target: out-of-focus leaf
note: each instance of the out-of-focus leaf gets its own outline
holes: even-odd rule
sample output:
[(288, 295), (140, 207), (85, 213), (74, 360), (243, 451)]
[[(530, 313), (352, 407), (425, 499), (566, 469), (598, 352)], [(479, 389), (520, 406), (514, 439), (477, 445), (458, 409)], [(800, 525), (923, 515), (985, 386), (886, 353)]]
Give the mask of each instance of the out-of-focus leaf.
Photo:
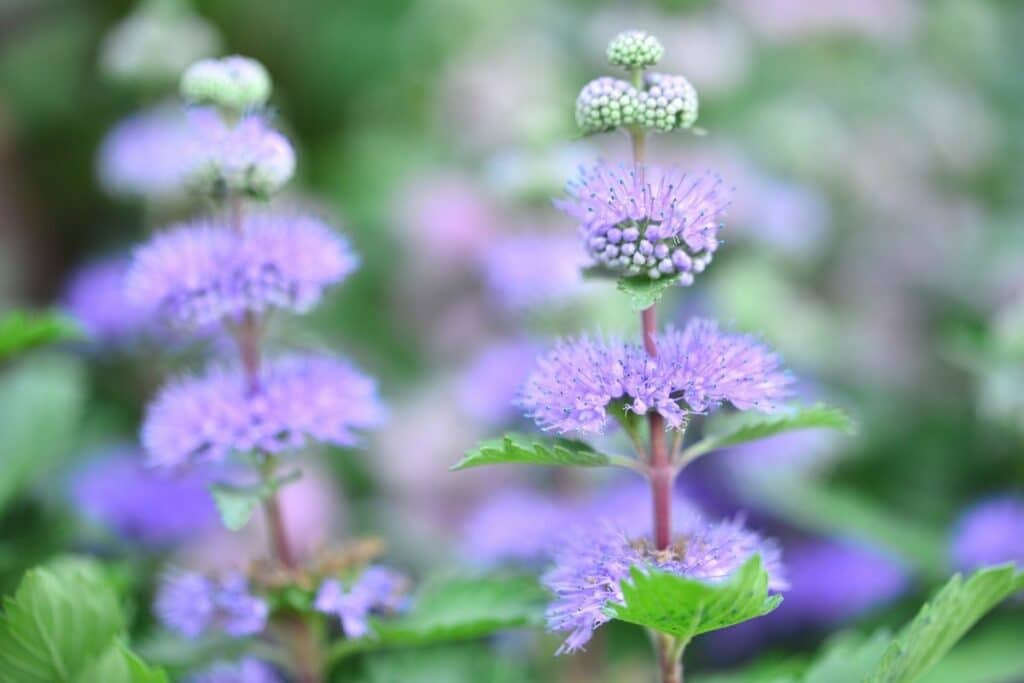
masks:
[(1019, 621), (1011, 620), (1006, 623), (994, 625), (970, 636), (958, 644), (928, 673), (921, 679), (923, 683), (1016, 683), (1024, 669), (1024, 650), (1021, 646), (1021, 627)]
[(0, 378), (0, 483), (0, 512), (9, 500), (68, 451), (83, 408), (85, 389), (85, 376), (81, 365), (73, 359), (55, 356), (32, 357), (8, 369)]
[(855, 539), (884, 547), (929, 577), (941, 576), (945, 569), (945, 540), (942, 534), (916, 522), (896, 515), (856, 493), (815, 482), (792, 479), (761, 481), (751, 479), (741, 482), (746, 497), (797, 526), (813, 531)]
[(360, 683), (470, 683), (528, 683), (531, 679), (518, 667), (505, 659), (497, 657), (487, 647), (471, 646), (431, 648), (367, 656), (364, 673)]
[(745, 563), (733, 576), (719, 583), (709, 583), (655, 570), (632, 569), (630, 578), (622, 581), (623, 605), (614, 605), (609, 609), (614, 618), (668, 634), (685, 643), (699, 634), (727, 627), (770, 613), (782, 602), (782, 596), (768, 594), (769, 576), (762, 566), (760, 556), (755, 556)]
[(59, 312), (39, 312), (11, 311), (0, 315), (0, 362), (17, 354), (42, 345), (79, 338), (83, 335), (80, 326), (71, 318)]
[(785, 432), (804, 429), (830, 429), (850, 433), (854, 432), (854, 424), (848, 415), (841, 410), (820, 404), (807, 407), (800, 407), (784, 414), (768, 415), (752, 413), (740, 413), (716, 420), (709, 427), (709, 433), (683, 451), (683, 462), (689, 462), (704, 454), (722, 448), (762, 439)]
[(212, 484), (209, 488), (223, 523), (226, 528), (232, 531), (239, 531), (249, 522), (255, 509), (264, 501), (276, 492), (280, 487), (297, 480), (301, 477), (301, 471), (297, 470), (266, 483), (248, 486), (242, 486), (223, 484)]
[(6, 598), (0, 624), (0, 680), (4, 683), (51, 683), (77, 680), (92, 662), (111, 648), (125, 627), (118, 596), (95, 563), (75, 558), (63, 558), (48, 565), (28, 571), (13, 597)]
[(880, 662), (865, 679), (865, 683), (910, 683), (919, 679), (933, 667), (979, 619), (1010, 595), (1024, 588), (1024, 573), (1012, 564), (980, 569), (965, 581), (959, 574), (954, 576), (899, 634), (886, 650)]
[(802, 679), (802, 683), (861, 683), (866, 672), (878, 662), (891, 641), (892, 635), (887, 631), (881, 631), (870, 637), (866, 637), (858, 634), (843, 634), (831, 641), (825, 648), (822, 655), (809, 668)]
[(642, 311), (656, 304), (669, 288), (677, 284), (680, 276), (678, 274), (673, 276), (665, 277), (655, 280), (642, 276), (620, 278), (617, 283), (618, 290), (628, 295), (630, 307), (636, 311)]
[(373, 635), (357, 640), (342, 641), (329, 655), (333, 661), (358, 652), (387, 648), (454, 642), (482, 637), (501, 630), (537, 626), (543, 623), (543, 613), (547, 597), (535, 578), (530, 576), (501, 576), (467, 577), (456, 576), (431, 580), (424, 584), (414, 599), (412, 609), (401, 616), (377, 619), (373, 623)]
[(639, 462), (627, 457), (603, 454), (595, 451), (587, 444), (577, 441), (559, 438), (545, 440), (523, 434), (511, 433), (501, 438), (488, 440), (480, 443), (476, 448), (468, 451), (460, 462), (450, 468), (455, 471), (484, 465), (513, 463), (555, 466), (596, 467), (613, 465), (631, 468), (640, 466)]

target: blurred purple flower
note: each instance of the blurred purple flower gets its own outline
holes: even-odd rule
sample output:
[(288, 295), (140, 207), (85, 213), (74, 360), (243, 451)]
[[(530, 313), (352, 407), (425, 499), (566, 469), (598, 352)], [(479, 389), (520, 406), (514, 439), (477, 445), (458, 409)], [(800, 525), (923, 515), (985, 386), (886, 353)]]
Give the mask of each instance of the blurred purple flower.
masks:
[(415, 245), (415, 252), (435, 263), (463, 263), (475, 258), (494, 236), (497, 219), (483, 196), (483, 192), (468, 178), (450, 174), (436, 174), (413, 181), (396, 196), (396, 223), (403, 233), (403, 240)]
[(567, 186), (568, 199), (556, 200), (556, 205), (579, 222), (586, 249), (593, 259), (603, 266), (632, 275), (644, 273), (653, 278), (681, 273), (680, 284), (692, 284), (694, 274), (703, 271), (719, 246), (718, 234), (731, 191), (716, 174), (691, 175), (657, 166), (634, 166), (599, 164), (582, 171), (581, 177)]
[(217, 662), (205, 670), (187, 679), (188, 683), (284, 683), (282, 679), (273, 667), (259, 660), (252, 658), (246, 658), (235, 662)]
[(770, 577), (770, 585), (773, 590), (785, 589), (779, 552), (775, 543), (745, 529), (740, 519), (710, 525), (695, 519), (678, 534), (669, 552), (656, 552), (645, 542), (633, 539), (608, 525), (595, 532), (578, 534), (568, 539), (556, 555), (554, 567), (541, 580), (556, 597), (547, 610), (548, 629), (552, 631), (569, 631), (570, 635), (558, 650), (558, 654), (575, 652), (588, 642), (595, 630), (609, 620), (606, 610), (609, 605), (624, 602), (620, 583), (629, 576), (631, 567), (660, 570), (693, 579), (714, 582), (725, 580), (754, 554), (759, 554)]
[(498, 425), (510, 422), (518, 416), (515, 401), (536, 359), (537, 347), (532, 342), (521, 340), (498, 342), (486, 348), (472, 360), (459, 382), (458, 397), (460, 408), (472, 418), (486, 425)]
[(490, 291), (497, 301), (513, 311), (564, 303), (581, 290), (582, 281), (581, 270), (590, 264), (590, 259), (580, 252), (577, 240), (560, 236), (539, 234), (522, 234), (499, 239), (490, 243), (482, 258), (484, 278)]
[(114, 255), (90, 262), (75, 271), (68, 282), (63, 297), (65, 307), (93, 339), (103, 345), (119, 345), (134, 341), (156, 322), (150, 311), (129, 302), (124, 291), (125, 280), (131, 261), (127, 255)]
[(406, 603), (405, 590), (408, 582), (402, 574), (388, 568), (374, 565), (366, 568), (350, 587), (346, 588), (336, 579), (327, 580), (321, 585), (315, 600), (315, 610), (338, 616), (347, 638), (361, 638), (369, 632), (368, 616), (372, 613), (390, 613), (402, 610)]
[(259, 633), (264, 629), (269, 611), (267, 603), (249, 592), (247, 581), (240, 574), (230, 573), (218, 580), (211, 579), (199, 573), (173, 569), (163, 575), (156, 597), (155, 606), (156, 615), (166, 627), (192, 639), (197, 638), (210, 629), (220, 630), (234, 637), (245, 637)]
[(382, 423), (384, 412), (378, 399), (375, 382), (345, 360), (324, 355), (284, 357), (268, 363), (262, 373), (258, 390), (248, 392), (243, 372), (235, 366), (215, 367), (202, 376), (188, 376), (174, 380), (164, 388), (149, 406), (142, 429), (142, 441), (152, 466), (173, 468), (196, 462), (220, 461), (233, 452), (263, 451), (277, 453), (301, 447), (311, 440), (349, 447), (358, 442), (357, 430), (372, 428)]
[[(650, 488), (647, 482), (631, 480), (627, 482), (617, 483), (597, 492), (578, 509), (576, 516), (577, 522), (591, 526), (595, 522), (611, 526), (632, 539), (650, 536), (653, 530), (652, 497)], [(678, 492), (674, 492), (671, 509), (672, 513), (672, 528), (677, 529), (684, 528), (700, 517), (700, 511), (690, 500)]]
[(957, 569), (967, 571), (990, 565), (1014, 562), (1024, 567), (1024, 498), (1014, 495), (1005, 495), (978, 503), (966, 510), (958, 521), (954, 530), (951, 548), (952, 562)]
[(835, 460), (838, 453), (837, 444), (838, 438), (834, 432), (821, 429), (806, 429), (788, 432), (729, 448), (721, 453), (718, 460), (732, 475), (746, 477), (752, 475), (777, 476), (806, 475), (819, 470)]
[(189, 162), (185, 151), (189, 145), (189, 130), (184, 112), (179, 107), (164, 105), (140, 112), (120, 122), (108, 133), (99, 151), (98, 167), (101, 183), (112, 193), (163, 200), (172, 198), (182, 194), (182, 184)]
[(469, 516), (465, 523), (461, 542), (463, 555), (467, 561), (484, 566), (498, 565), (506, 563), (533, 565), (542, 562), (579, 518), (570, 504), (547, 495), (527, 489), (506, 489), (496, 495), (487, 497)]
[(217, 513), (205, 485), (205, 479), (193, 473), (175, 476), (145, 468), (140, 453), (129, 447), (120, 447), (112, 450), (108, 455), (89, 462), (75, 474), (72, 489), (73, 501), (83, 515), (110, 529), (123, 538), (152, 546), (165, 546), (183, 541), (217, 526)]
[(198, 326), (226, 317), (236, 317), (247, 311), (260, 312), (278, 306), (301, 314), (311, 309), (328, 286), (339, 283), (354, 270), (358, 262), (345, 239), (317, 218), (297, 214), (260, 212), (244, 217), (242, 234), (236, 234), (224, 222), (203, 220), (177, 226), (160, 234), (136, 250), (133, 263), (126, 277), (125, 286), (128, 300), (142, 309), (169, 316), (174, 322)]
[(783, 607), (779, 608), (778, 619), (794, 622), (830, 625), (844, 622), (897, 598), (909, 587), (909, 575), (906, 567), (887, 554), (859, 544), (836, 540), (822, 540), (802, 543), (786, 550), (786, 564), (790, 587)]
[(642, 347), (614, 341), (596, 341), (586, 337), (562, 342), (538, 361), (537, 369), (527, 379), (521, 402), (527, 413), (543, 429), (565, 432), (601, 433), (609, 422), (608, 405), (621, 400), (626, 409), (641, 415), (653, 410), (662, 414), (670, 427), (679, 428), (686, 412), (705, 412), (726, 401), (741, 410), (773, 411), (788, 394), (791, 377), (780, 367), (781, 359), (756, 339), (747, 335), (723, 333), (713, 321), (694, 319), (682, 331), (671, 329), (656, 337), (658, 356), (651, 359)]

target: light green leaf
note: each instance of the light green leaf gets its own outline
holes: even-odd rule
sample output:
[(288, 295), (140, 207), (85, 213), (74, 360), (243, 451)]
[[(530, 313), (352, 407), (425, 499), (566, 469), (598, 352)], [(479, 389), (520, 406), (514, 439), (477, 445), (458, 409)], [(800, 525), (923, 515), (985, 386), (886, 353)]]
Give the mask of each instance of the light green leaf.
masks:
[(454, 471), (486, 465), (515, 463), (554, 466), (595, 467), (615, 465), (634, 469), (641, 466), (639, 462), (627, 457), (603, 454), (595, 451), (588, 445), (578, 441), (560, 438), (542, 440), (531, 436), (514, 433), (510, 433), (501, 438), (488, 440), (480, 443), (475, 449), (468, 451), (460, 462), (450, 468)]
[(682, 462), (689, 462), (706, 453), (726, 447), (766, 438), (785, 432), (804, 429), (830, 429), (852, 434), (854, 425), (850, 417), (841, 410), (820, 404), (807, 407), (800, 407), (790, 412), (772, 415), (752, 413), (739, 413), (718, 419), (710, 425), (706, 436), (683, 451)]
[(782, 596), (768, 594), (769, 577), (762, 566), (760, 556), (754, 556), (729, 578), (721, 583), (709, 583), (655, 570), (647, 571), (634, 567), (630, 578), (622, 581), (624, 605), (612, 605), (609, 611), (614, 618), (646, 627), (672, 636), (685, 643), (699, 634), (727, 627), (770, 613), (782, 602)]
[(861, 683), (864, 673), (877, 663), (891, 641), (892, 634), (885, 629), (870, 637), (866, 637), (859, 634), (842, 634), (830, 641), (826, 646), (822, 654), (809, 668), (802, 679), (802, 683)]
[(296, 470), (264, 483), (246, 486), (241, 486), (225, 484), (213, 484), (208, 486), (224, 526), (231, 531), (238, 531), (245, 527), (251, 518), (256, 508), (283, 486), (301, 478), (301, 471)]
[(900, 633), (887, 649), (878, 664), (864, 680), (865, 683), (911, 683), (919, 679), (933, 667), (980, 618), (1010, 595), (1024, 588), (1024, 573), (1011, 564), (979, 570), (964, 582), (960, 575), (955, 575)]
[(31, 357), (7, 369), (0, 377), (0, 491), (0, 512), (18, 494), (39, 477), (61, 457), (67, 453), (80, 420), (85, 398), (85, 374), (80, 363), (72, 359), (56, 356)]
[(1019, 619), (1009, 618), (1003, 623), (996, 623), (970, 635), (962, 641), (929, 672), (922, 679), (922, 683), (1009, 683), (1018, 679), (1020, 673), (1024, 671), (1024, 650), (1021, 646), (1021, 627)]
[(678, 282), (680, 275), (676, 275), (652, 280), (645, 276), (623, 277), (618, 280), (617, 286), (618, 290), (628, 295), (631, 308), (636, 311), (642, 311), (656, 304), (667, 290)]
[(4, 683), (61, 683), (73, 680), (85, 670), (92, 660), (103, 655), (123, 631), (124, 623), (116, 593), (95, 563), (81, 559), (64, 558), (26, 573), (14, 596), (5, 599), (3, 613), (0, 617), (0, 680)]
[(385, 648), (416, 646), (469, 640), (507, 629), (541, 626), (547, 597), (533, 576), (454, 576), (427, 581), (414, 598), (412, 610), (402, 615), (373, 620), (373, 635), (362, 639), (342, 641), (330, 652), (329, 659), (335, 661), (355, 653)]
[(59, 312), (39, 312), (11, 311), (0, 315), (0, 362), (35, 347), (57, 342), (82, 338), (82, 330), (75, 320)]
[(135, 655), (121, 642), (115, 642), (107, 651), (87, 665), (80, 675), (75, 677), (75, 683), (168, 683), (168, 677), (162, 670), (151, 668)]

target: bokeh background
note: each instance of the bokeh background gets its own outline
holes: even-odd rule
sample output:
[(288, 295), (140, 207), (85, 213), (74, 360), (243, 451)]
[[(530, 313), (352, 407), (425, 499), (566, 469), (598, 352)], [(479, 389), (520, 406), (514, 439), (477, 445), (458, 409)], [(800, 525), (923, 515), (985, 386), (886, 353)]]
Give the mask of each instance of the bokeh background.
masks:
[[(160, 171), (172, 162), (177, 73), (198, 55), (240, 53), (262, 60), (274, 77), (274, 116), (298, 148), (298, 177), (288, 192), (334, 217), (364, 259), (360, 271), (309, 318), (279, 320), (271, 339), (343, 349), (380, 380), (391, 420), (362, 450), (312, 453), (286, 514), (305, 544), (363, 534), (385, 538), (393, 561), (415, 573), (446, 565), (519, 563), (538, 568), (553, 526), (569, 526), (612, 498), (628, 509), (646, 510), (642, 492), (609, 475), (516, 469), (447, 472), (466, 447), (519, 423), (511, 401), (538, 348), (579, 329), (634, 333), (639, 323), (607, 284), (582, 281), (573, 225), (549, 203), (581, 162), (627, 156), (625, 136), (580, 139), (573, 120), (574, 97), (587, 80), (613, 71), (602, 59), (608, 38), (624, 28), (643, 28), (667, 46), (662, 70), (685, 74), (700, 92), (702, 136), (683, 133), (652, 138), (654, 161), (718, 170), (737, 188), (722, 250), (695, 286), (666, 297), (661, 318), (679, 323), (698, 312), (764, 335), (800, 377), (803, 395), (845, 407), (860, 425), (853, 438), (807, 433), (708, 457), (683, 475), (679, 491), (713, 516), (745, 511), (751, 523), (781, 538), (795, 588), (778, 614), (695, 644), (687, 658), (696, 676), (752, 662), (762, 671), (784, 670), (838, 630), (900, 624), (949, 573), (982, 562), (991, 548), (1024, 547), (1022, 522), (1011, 513), (1024, 485), (1024, 194), (1024, 78), (1024, 4), (993, 0), (747, 0), (654, 2), (229, 0), (189, 2), (5, 0), (0, 6), (0, 307), (58, 307), (78, 317), (91, 339), (5, 364), (0, 382), (0, 584), (6, 594), (26, 567), (67, 550), (93, 552), (121, 564), (127, 589), (138, 598), (136, 629), (152, 659), (186, 657), (160, 638), (145, 607), (154, 571), (171, 557), (215, 565), (260, 553), (259, 529), (228, 538), (195, 488), (174, 492), (160, 525), (151, 523), (160, 496), (137, 468), (136, 430), (146, 401), (169, 373), (199, 365), (197, 349), (126, 318), (110, 276), (132, 245), (154, 229), (197, 212), (194, 200), (159, 187)], [(585, 656), (552, 660), (553, 640), (527, 634), (473, 646), (515, 655), (532, 680), (642, 680), (650, 658), (640, 633), (614, 626), (601, 633)], [(936, 682), (1024, 681), (1018, 641), (1024, 620), (1018, 603), (987, 619), (933, 677)]]

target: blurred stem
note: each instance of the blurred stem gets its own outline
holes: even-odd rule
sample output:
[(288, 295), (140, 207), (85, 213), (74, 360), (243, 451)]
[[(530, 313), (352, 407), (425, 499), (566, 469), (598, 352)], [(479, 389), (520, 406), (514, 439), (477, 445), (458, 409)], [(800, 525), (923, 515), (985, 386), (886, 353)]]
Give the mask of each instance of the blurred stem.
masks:
[(646, 134), (642, 129), (636, 128), (630, 130), (630, 135), (634, 165), (639, 166), (644, 164), (646, 160)]
[(657, 632), (652, 632), (652, 638), (658, 659), (660, 680), (661, 683), (684, 683), (682, 663), (682, 655), (686, 643), (668, 634)]
[[(247, 390), (251, 393), (258, 391), (261, 361), (260, 354), (260, 348), (261, 326), (258, 317), (251, 311), (246, 311), (241, 321), (235, 330), (235, 336), (239, 348), (241, 360), (246, 378)], [(229, 212), (231, 228), (238, 236), (244, 232), (242, 198), (236, 194), (229, 198)]]

